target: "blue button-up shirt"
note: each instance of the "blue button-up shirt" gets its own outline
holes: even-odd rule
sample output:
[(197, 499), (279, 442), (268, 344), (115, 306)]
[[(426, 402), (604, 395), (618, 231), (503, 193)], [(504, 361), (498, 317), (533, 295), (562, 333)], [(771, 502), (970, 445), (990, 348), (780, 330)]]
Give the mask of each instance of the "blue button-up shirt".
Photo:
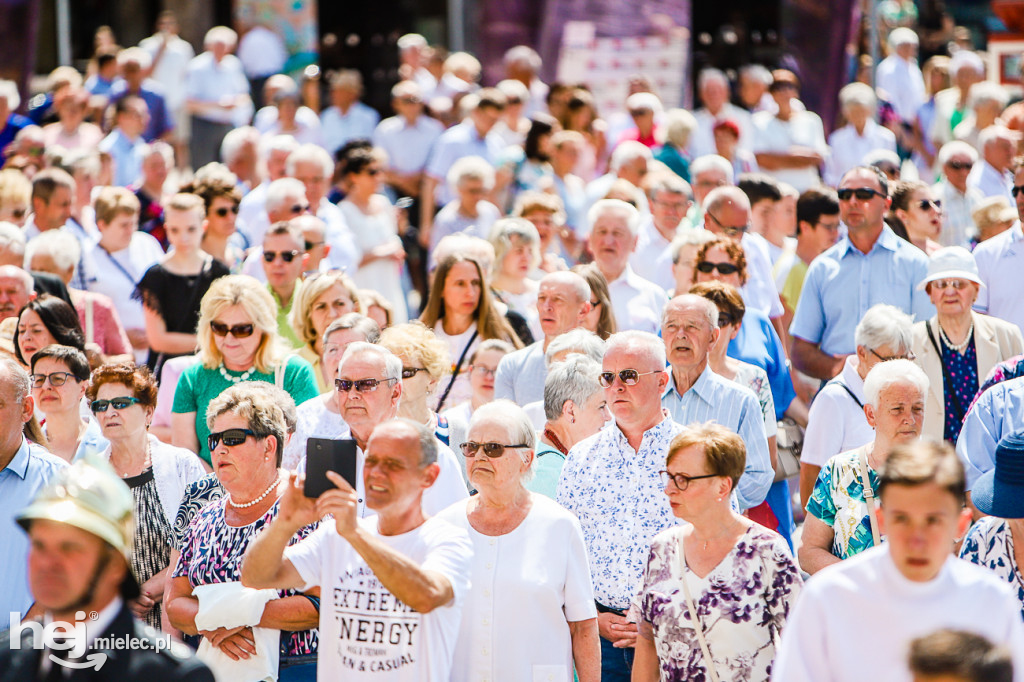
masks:
[(444, 132), (436, 141), (427, 164), (426, 173), (439, 181), (434, 199), (437, 206), (444, 206), (457, 197), (453, 189), (449, 187), (445, 177), (456, 160), (468, 156), (480, 156), (493, 165), (503, 149), (500, 137), (489, 132), (485, 137), (481, 137), (472, 119), (468, 119)]
[(556, 494), (556, 501), (578, 517), (583, 531), (594, 587), (595, 600), (614, 609), (627, 609), (639, 586), (649, 556), (651, 539), (659, 532), (677, 524), (658, 473), (664, 469), (669, 443), (684, 427), (667, 417), (644, 433), (639, 451), (633, 449), (618, 426), (613, 424), (571, 447), (563, 467)]
[(21, 445), (8, 465), (0, 473), (0, 547), (4, 548), (0, 562), (0, 584), (3, 588), (0, 592), (0, 631), (9, 628), (9, 613), (25, 614), (33, 601), (29, 589), (27, 577), (27, 557), (29, 546), (28, 537), (15, 520), (16, 515), (30, 503), (40, 491), (59, 470), (67, 466), (66, 462), (42, 448), (23, 439)]
[(968, 491), (972, 488), (974, 483), (980, 475), (994, 468), (996, 446), (1003, 436), (1024, 430), (1024, 376), (1005, 381), (990, 388), (981, 395), (966, 417), (956, 445), (956, 451), (965, 468)]
[(763, 502), (774, 479), (764, 425), (764, 417), (757, 396), (748, 388), (717, 375), (707, 366), (690, 389), (680, 395), (672, 378), (662, 398), (662, 404), (674, 421), (685, 426), (712, 421), (740, 435), (747, 447), (746, 469), (736, 488), (737, 500), (741, 509), (751, 508)]
[(790, 331), (792, 335), (809, 342), (819, 344), (822, 351), (831, 355), (855, 353), (854, 330), (869, 308), (880, 303), (891, 304), (920, 320), (926, 320), (936, 313), (925, 291), (916, 291), (916, 285), (926, 276), (928, 259), (924, 252), (900, 238), (886, 225), (869, 253), (863, 254), (845, 237), (814, 260), (809, 267)]
[(420, 115), (411, 126), (404, 117), (395, 116), (381, 121), (373, 133), (372, 139), (375, 145), (383, 149), (388, 155), (388, 163), (392, 169), (402, 173), (413, 173), (422, 171), (426, 165), (435, 141), (444, 133), (444, 127), (440, 122), (425, 115)]

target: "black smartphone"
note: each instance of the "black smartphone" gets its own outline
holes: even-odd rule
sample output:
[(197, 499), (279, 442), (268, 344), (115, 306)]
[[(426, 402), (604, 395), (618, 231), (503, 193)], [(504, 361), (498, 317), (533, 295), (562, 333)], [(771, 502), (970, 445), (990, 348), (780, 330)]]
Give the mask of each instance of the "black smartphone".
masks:
[(327, 439), (310, 437), (307, 442), (306, 465), (306, 474), (303, 493), (309, 498), (317, 498), (325, 492), (338, 487), (326, 477), (326, 471), (333, 471), (339, 474), (354, 488), (356, 487), (357, 453), (356, 441), (349, 439)]

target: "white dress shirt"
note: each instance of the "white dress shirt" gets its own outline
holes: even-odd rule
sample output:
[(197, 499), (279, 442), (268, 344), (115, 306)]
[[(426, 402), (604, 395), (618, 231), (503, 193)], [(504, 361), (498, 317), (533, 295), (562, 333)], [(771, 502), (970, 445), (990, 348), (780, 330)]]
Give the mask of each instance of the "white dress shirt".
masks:
[(875, 76), (876, 87), (885, 93), (900, 119), (905, 122), (913, 122), (918, 109), (927, 99), (926, 91), (922, 73), (915, 61), (905, 59), (894, 54), (880, 61)]
[(623, 331), (632, 329), (659, 334), (662, 314), (668, 299), (666, 291), (652, 282), (637, 275), (628, 264), (622, 274), (616, 279), (607, 283), (618, 330)]
[(1000, 172), (983, 159), (979, 159), (968, 175), (967, 186), (978, 191), (985, 198), (995, 196), (1002, 196), (1008, 199), (1011, 206), (1015, 206), (1016, 202), (1011, 192), (1013, 184), (1013, 173), (1008, 170)]
[(868, 154), (880, 149), (896, 152), (896, 139), (892, 131), (868, 119), (861, 135), (850, 124), (833, 132), (828, 139), (830, 154), (827, 162), (824, 180), (829, 186), (838, 186), (842, 175), (851, 168), (862, 165), (864, 157)]
[(672, 262), (669, 248), (671, 241), (663, 236), (654, 224), (652, 217), (647, 217), (642, 220), (639, 230), (637, 246), (629, 261), (633, 269), (645, 272), (648, 279), (666, 291), (675, 288), (675, 281), (672, 271)]
[(1012, 228), (978, 245), (974, 252), (980, 276), (985, 285), (979, 288), (978, 296), (974, 306), (975, 310), (997, 317), (1012, 323), (1024, 330), (1024, 298), (1021, 294), (1021, 274), (1024, 270), (1024, 234), (1019, 220)]

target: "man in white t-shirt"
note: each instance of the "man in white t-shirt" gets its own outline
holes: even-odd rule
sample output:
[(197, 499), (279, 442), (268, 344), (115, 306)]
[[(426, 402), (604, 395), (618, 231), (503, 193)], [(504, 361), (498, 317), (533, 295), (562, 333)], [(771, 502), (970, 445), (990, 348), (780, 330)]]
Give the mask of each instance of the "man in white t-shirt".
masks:
[(955, 540), (965, 533), (972, 515), (965, 505), (965, 480), (963, 467), (949, 445), (923, 441), (894, 449), (880, 469), (878, 522), (887, 542), (821, 571), (808, 581), (784, 629), (771, 680), (778, 682), (860, 682), (866, 679), (911, 682), (906, 663), (911, 640), (941, 628), (954, 628), (982, 635), (1013, 652), (1016, 682), (1024, 681), (1024, 629), (1015, 592), (990, 570), (958, 559), (950, 554)]
[[(449, 679), (465, 596), (468, 590), (472, 548), (467, 532), (437, 518), (427, 519), (422, 508), (422, 495), (439, 476), (436, 441), (429, 429), (408, 419), (395, 419), (375, 428), (367, 446), (363, 477), (368, 505), (378, 515), (360, 520), (356, 491), (337, 473), (327, 475), (337, 487), (314, 500), (303, 495), (303, 477), (290, 474), (290, 486), (280, 501), (280, 514), (250, 547), (242, 567), (242, 582), (251, 588), (321, 588), (318, 681), (333, 679), (413, 682)], [(334, 515), (303, 541), (285, 549), (296, 530), (329, 514)]]

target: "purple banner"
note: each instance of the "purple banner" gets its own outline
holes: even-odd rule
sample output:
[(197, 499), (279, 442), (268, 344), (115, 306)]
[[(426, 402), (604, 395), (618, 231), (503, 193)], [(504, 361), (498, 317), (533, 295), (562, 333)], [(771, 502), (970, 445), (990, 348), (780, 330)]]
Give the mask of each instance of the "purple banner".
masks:
[(29, 93), (29, 80), (34, 70), (39, 19), (40, 0), (0, 0), (0, 79), (12, 80), (18, 84), (22, 99), (22, 110), (26, 109)]

